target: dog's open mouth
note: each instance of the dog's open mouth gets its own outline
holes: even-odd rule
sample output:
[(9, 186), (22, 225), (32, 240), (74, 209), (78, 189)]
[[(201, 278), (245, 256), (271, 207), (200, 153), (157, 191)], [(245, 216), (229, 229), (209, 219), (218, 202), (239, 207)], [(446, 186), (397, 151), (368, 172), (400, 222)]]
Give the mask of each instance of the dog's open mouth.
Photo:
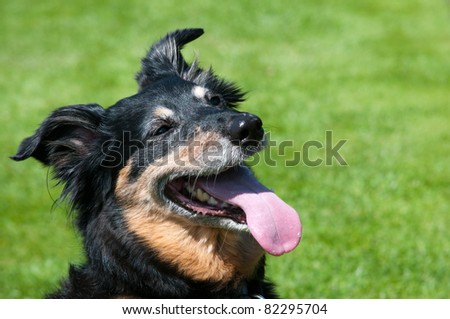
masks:
[(227, 203), (209, 194), (197, 184), (199, 178), (193, 177), (181, 177), (172, 181), (167, 185), (166, 192), (166, 196), (175, 203), (188, 210), (197, 214), (208, 216), (214, 216), (232, 219), (234, 221), (240, 224), (246, 224), (245, 212), (239, 207)]
[(218, 174), (197, 177), (191, 176), (177, 178), (169, 182), (165, 189), (165, 196), (172, 202), (193, 214), (201, 215), (206, 218), (211, 217), (228, 219), (240, 224), (246, 224), (252, 235), (264, 250), (273, 255), (279, 255), (291, 251), (298, 245), (301, 235), (301, 224), (298, 215), (295, 210), (259, 182), (248, 168), (244, 166), (237, 166)]

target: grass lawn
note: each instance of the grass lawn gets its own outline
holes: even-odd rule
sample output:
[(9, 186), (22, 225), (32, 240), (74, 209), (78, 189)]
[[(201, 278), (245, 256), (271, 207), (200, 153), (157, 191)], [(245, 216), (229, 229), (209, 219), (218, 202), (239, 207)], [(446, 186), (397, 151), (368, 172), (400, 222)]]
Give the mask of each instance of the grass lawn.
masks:
[[(266, 156), (277, 161), (273, 166), (266, 160), (254, 165), (257, 176), (300, 212), (304, 229), (303, 241), (294, 252), (277, 258), (269, 257), (268, 276), (277, 282), (281, 296), (292, 298), (450, 298), (450, 54), (449, 3), (441, 0), (307, 1), (116, 1), (0, 1), (0, 102), (0, 186), (0, 298), (38, 298), (53, 288), (67, 271), (68, 263), (83, 260), (78, 240), (64, 207), (51, 207), (60, 190), (50, 179), (48, 170), (32, 159), (19, 164), (8, 159), (23, 138), (30, 135), (51, 110), (63, 105), (96, 102), (106, 107), (121, 98), (135, 93), (137, 87), (133, 79), (148, 45), (170, 30), (186, 27), (204, 27), (206, 34), (184, 50), (188, 59), (198, 54), (204, 66), (213, 65), (218, 74), (236, 81), (251, 94), (241, 109), (259, 114), (274, 141), (293, 141), (283, 152), (273, 147)], [(326, 131), (332, 131), (333, 144), (346, 140), (339, 152), (348, 165), (342, 166), (334, 159), (331, 165), (307, 165), (307, 160), (326, 158), (326, 148), (311, 148), (307, 159), (299, 152), (309, 140), (326, 144)], [(298, 153), (302, 156), (296, 165), (287, 165)]]

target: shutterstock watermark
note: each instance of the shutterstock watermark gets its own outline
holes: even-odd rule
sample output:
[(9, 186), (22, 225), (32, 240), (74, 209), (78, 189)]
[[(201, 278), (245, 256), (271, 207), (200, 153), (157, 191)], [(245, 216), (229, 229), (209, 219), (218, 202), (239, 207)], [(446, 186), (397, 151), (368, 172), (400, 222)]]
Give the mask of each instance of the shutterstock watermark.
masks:
[(170, 161), (178, 166), (218, 167), (237, 158), (245, 159), (250, 166), (262, 163), (268, 166), (281, 166), (292, 167), (301, 165), (309, 167), (326, 166), (349, 166), (343, 154), (343, 149), (348, 139), (333, 140), (333, 131), (327, 129), (322, 140), (307, 140), (300, 146), (293, 140), (272, 141), (270, 132), (266, 133), (265, 142), (253, 141), (233, 142), (226, 138), (222, 138), (218, 140), (210, 140), (201, 135), (185, 138), (178, 136), (173, 136), (169, 139), (150, 140), (145, 142), (131, 138), (131, 132), (123, 132), (122, 140), (108, 140), (102, 146), (102, 151), (105, 157), (102, 163), (104, 167), (116, 167), (133, 153), (139, 152), (138, 161), (134, 164), (143, 166), (152, 165), (165, 166)]
[(308, 167), (327, 166), (349, 166), (342, 153), (342, 149), (348, 141), (347, 139), (333, 140), (333, 131), (327, 130), (325, 133), (324, 140), (306, 140), (300, 147), (292, 140), (284, 140), (282, 141), (270, 140), (270, 132), (265, 150), (261, 153), (255, 153), (250, 160), (250, 164), (257, 164), (262, 160), (267, 166), (277, 166), (282, 165), (288, 167), (303, 165)]

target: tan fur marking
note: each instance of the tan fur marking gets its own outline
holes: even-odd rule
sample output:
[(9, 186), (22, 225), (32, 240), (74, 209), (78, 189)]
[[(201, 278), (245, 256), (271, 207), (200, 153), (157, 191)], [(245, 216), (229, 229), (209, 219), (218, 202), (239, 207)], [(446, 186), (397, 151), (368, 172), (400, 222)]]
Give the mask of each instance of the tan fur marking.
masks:
[(171, 118), (174, 114), (174, 113), (171, 109), (161, 106), (160, 106), (156, 108), (153, 113), (154, 117), (159, 118)]
[(207, 89), (203, 87), (199, 86), (195, 86), (192, 90), (193, 95), (197, 98), (199, 99), (203, 99), (204, 98), (207, 91)]
[(196, 280), (211, 280), (217, 282), (228, 282), (234, 278), (251, 278), (257, 263), (262, 255), (262, 250), (249, 234), (191, 225), (187, 221), (180, 218), (170, 218), (163, 220), (155, 218), (141, 211), (129, 210), (126, 216), (129, 228), (141, 238), (145, 244), (157, 251), (160, 258), (176, 267), (182, 274)]
[[(209, 280), (225, 283), (237, 277), (246, 278), (252, 278), (256, 266), (263, 254), (262, 249), (249, 233), (232, 231), (198, 225), (172, 212), (169, 208), (159, 197), (156, 187), (157, 181), (174, 172), (181, 171), (187, 174), (199, 172), (198, 163), (192, 163), (192, 159), (200, 159), (208, 143), (212, 140), (216, 140), (221, 137), (211, 133), (202, 133), (196, 135), (196, 141), (201, 141), (192, 147), (186, 146), (173, 153), (168, 154), (166, 158), (158, 160), (147, 168), (136, 181), (130, 182), (128, 177), (131, 167), (130, 163), (120, 171), (116, 187), (116, 194), (125, 211), (125, 218), (128, 228), (134, 233), (147, 245), (157, 252), (158, 256), (164, 261), (173, 265), (184, 275), (196, 280)], [(177, 164), (184, 160), (185, 165), (181, 167)]]

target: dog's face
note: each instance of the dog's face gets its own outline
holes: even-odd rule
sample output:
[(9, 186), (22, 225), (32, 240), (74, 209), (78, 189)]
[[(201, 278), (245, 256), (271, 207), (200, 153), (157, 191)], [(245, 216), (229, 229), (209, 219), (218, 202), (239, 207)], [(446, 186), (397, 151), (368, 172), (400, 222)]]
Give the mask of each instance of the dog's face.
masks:
[(230, 270), (228, 263), (247, 269), (241, 272), (250, 276), (264, 250), (274, 255), (279, 255), (294, 249), (300, 240), (301, 228), (297, 213), (258, 181), (244, 163), (245, 158), (264, 148), (264, 131), (261, 120), (255, 115), (235, 110), (245, 95), (234, 85), (218, 78), (210, 71), (201, 70), (195, 62), (189, 65), (182, 57), (180, 51), (183, 45), (202, 35), (200, 28), (172, 32), (154, 45), (142, 62), (142, 69), (137, 76), (139, 91), (136, 95), (123, 99), (106, 110), (96, 104), (62, 107), (47, 118), (35, 134), (23, 142), (14, 158), (20, 160), (33, 156), (44, 163), (53, 166), (57, 177), (66, 183), (65, 193), (78, 211), (78, 224), (82, 235), (92, 237), (93, 223), (101, 219), (115, 220), (111, 224), (128, 229), (124, 233), (131, 233), (166, 262), (174, 264), (185, 275), (196, 280), (222, 279)]
[[(220, 185), (221, 176), (231, 177), (231, 172), (248, 170), (241, 164), (246, 157), (262, 148), (264, 133), (261, 120), (255, 115), (239, 112), (229, 107), (229, 103), (223, 98), (222, 94), (177, 77), (162, 80), (144, 89), (137, 95), (123, 100), (110, 109), (116, 114), (110, 117), (112, 125), (121, 125), (113, 130), (122, 135), (108, 141), (106, 152), (113, 168), (118, 163), (122, 166), (116, 187), (116, 195), (126, 203), (141, 208), (144, 201), (153, 205), (152, 212), (157, 208), (166, 208), (166, 215), (176, 214), (197, 223), (220, 228), (242, 229), (246, 227), (246, 216), (242, 210), (225, 202), (226, 198), (217, 198), (206, 192), (204, 188)], [(136, 120), (120, 123), (119, 118), (130, 118)], [(102, 165), (109, 165), (106, 160)], [(225, 175), (220, 173), (227, 171)], [(123, 159), (125, 153), (127, 158)]]

